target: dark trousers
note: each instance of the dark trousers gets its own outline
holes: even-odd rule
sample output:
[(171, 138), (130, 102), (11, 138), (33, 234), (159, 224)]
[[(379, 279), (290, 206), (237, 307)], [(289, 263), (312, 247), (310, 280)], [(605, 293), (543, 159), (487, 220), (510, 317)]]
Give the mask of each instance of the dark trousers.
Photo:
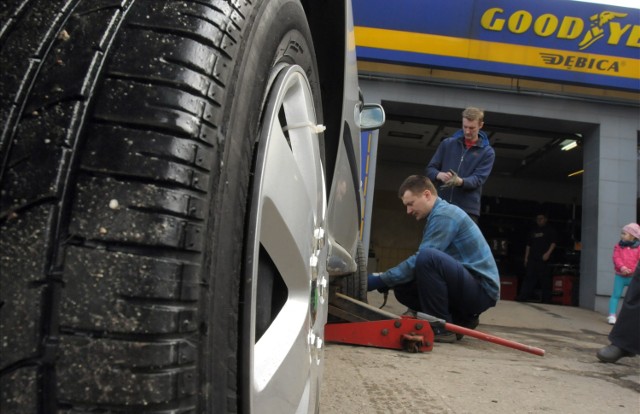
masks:
[(399, 302), (410, 308), (445, 320), (452, 323), (463, 325), (489, 308), (496, 305), (496, 301), (490, 298), (477, 279), (472, 276), (460, 263), (448, 255), (435, 249), (425, 249), (420, 251), (417, 257), (415, 271), (415, 279), (407, 284), (399, 285), (394, 287), (394, 293)]
[(552, 280), (551, 269), (547, 262), (541, 261), (529, 261), (527, 265), (525, 275), (520, 292), (517, 298), (520, 301), (530, 300), (536, 287), (539, 283), (542, 293), (541, 299), (543, 303), (551, 303)]
[(636, 268), (636, 270), (628, 287), (622, 307), (615, 323), (609, 335), (609, 339), (612, 344), (628, 352), (635, 354), (640, 354), (640, 263)]

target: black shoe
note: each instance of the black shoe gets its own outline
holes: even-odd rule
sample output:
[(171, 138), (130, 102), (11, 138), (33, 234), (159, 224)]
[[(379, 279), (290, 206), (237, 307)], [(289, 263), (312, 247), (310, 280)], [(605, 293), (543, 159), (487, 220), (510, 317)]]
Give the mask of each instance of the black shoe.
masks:
[(455, 333), (444, 330), (443, 331), (437, 332), (434, 331), (434, 342), (443, 343), (452, 343), (456, 342), (456, 335)]
[[(474, 330), (479, 324), (479, 317), (475, 317), (465, 323), (460, 324), (460, 326), (470, 329)], [(463, 334), (457, 333), (456, 334), (456, 338), (457, 340), (461, 340), (464, 336)]]
[(625, 357), (633, 356), (634, 354), (626, 351), (612, 344), (604, 347), (597, 351), (597, 356), (600, 361), (608, 363), (613, 363), (617, 362), (620, 358)]

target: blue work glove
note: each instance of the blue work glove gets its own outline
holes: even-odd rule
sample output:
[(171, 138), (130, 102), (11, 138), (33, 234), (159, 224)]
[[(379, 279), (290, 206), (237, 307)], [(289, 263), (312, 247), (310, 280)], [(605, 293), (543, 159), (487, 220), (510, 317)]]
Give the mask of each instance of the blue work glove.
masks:
[(377, 290), (382, 293), (389, 290), (389, 288), (380, 277), (380, 273), (371, 273), (373, 274), (368, 274), (367, 289), (368, 291)]

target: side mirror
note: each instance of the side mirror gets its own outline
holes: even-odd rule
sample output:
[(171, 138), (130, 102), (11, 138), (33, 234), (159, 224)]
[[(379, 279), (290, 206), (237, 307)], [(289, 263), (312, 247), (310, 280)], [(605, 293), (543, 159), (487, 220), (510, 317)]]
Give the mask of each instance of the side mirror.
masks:
[(358, 124), (362, 131), (367, 131), (374, 130), (378, 129), (384, 125), (385, 121), (385, 114), (384, 110), (381, 105), (377, 104), (364, 104), (361, 108), (360, 113), (359, 120)]

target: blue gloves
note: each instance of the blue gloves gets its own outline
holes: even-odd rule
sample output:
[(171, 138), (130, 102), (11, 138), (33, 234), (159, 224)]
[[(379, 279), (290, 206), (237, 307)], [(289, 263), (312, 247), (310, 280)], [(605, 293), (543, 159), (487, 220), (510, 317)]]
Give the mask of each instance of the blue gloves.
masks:
[(367, 287), (367, 291), (378, 290), (381, 294), (389, 290), (389, 288), (380, 277), (378, 273), (368, 274)]

